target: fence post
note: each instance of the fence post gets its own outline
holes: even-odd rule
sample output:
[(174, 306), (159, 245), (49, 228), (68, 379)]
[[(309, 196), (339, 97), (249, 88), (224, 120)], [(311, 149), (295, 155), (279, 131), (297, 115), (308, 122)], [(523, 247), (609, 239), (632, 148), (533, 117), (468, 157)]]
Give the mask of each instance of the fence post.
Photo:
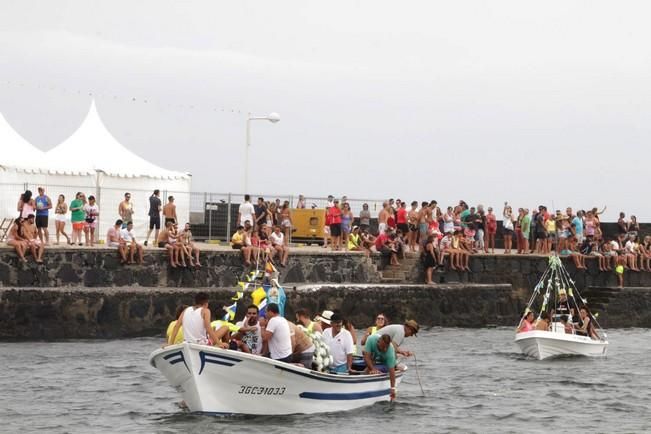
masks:
[(228, 193), (227, 210), (227, 219), (226, 236), (226, 240), (224, 240), (228, 243), (231, 238), (231, 193)]
[(208, 241), (211, 241), (212, 229), (212, 193), (210, 196), (210, 205), (208, 204), (207, 193), (205, 193), (204, 208), (208, 208)]

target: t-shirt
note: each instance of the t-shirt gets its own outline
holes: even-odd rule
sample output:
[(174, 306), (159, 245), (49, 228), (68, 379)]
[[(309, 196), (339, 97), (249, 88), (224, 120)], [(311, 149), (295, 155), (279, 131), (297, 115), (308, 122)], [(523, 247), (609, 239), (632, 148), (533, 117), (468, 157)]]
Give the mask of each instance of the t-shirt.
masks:
[(329, 208), (328, 212), (329, 220), (331, 225), (340, 224), (341, 222), (341, 210), (336, 206), (332, 206), (334, 207)]
[(390, 336), (393, 343), (399, 347), (401, 346), (405, 338), (404, 327), (402, 324), (391, 324), (393, 325), (388, 325), (378, 330), (375, 334), (381, 335), (386, 334)]
[(239, 205), (239, 212), (241, 216), (240, 224), (243, 225), (245, 221), (249, 220), (252, 225), (256, 224), (254, 216), (255, 212), (254, 207), (250, 202), (245, 202)]
[(360, 221), (360, 225), (364, 225), (369, 226), (370, 222), (371, 214), (369, 210), (362, 210), (359, 215)]
[[(184, 339), (183, 331), (183, 327), (181, 326), (178, 331), (175, 339), (173, 343), (174, 344), (178, 344), (183, 343)], [(177, 322), (175, 319), (174, 321), (170, 322), (167, 329), (166, 334), (167, 341), (168, 341)]]
[(119, 230), (114, 227), (111, 227), (107, 232), (106, 241), (107, 243), (114, 242), (118, 242), (120, 237), (120, 233)]
[(531, 220), (529, 215), (526, 215), (522, 218), (521, 223), (521, 231), (526, 234), (528, 234), (530, 229), (530, 222)]
[(131, 233), (127, 228), (123, 228), (120, 232), (120, 237), (126, 241), (128, 243), (132, 241), (134, 239)]
[(81, 222), (85, 220), (85, 212), (83, 208), (83, 201), (79, 199), (74, 199), (76, 200), (72, 200), (69, 206), (70, 209), (75, 208), (80, 208), (78, 209), (79, 210), (71, 211), (71, 222)]
[(36, 196), (35, 200), (36, 206), (36, 216), (48, 216), (49, 212), (49, 209), (47, 209), (49, 199), (46, 195), (40, 196)]
[[(266, 216), (267, 212), (267, 209), (265, 205), (255, 205), (254, 208), (255, 216), (256, 220), (260, 219), (260, 217), (265, 216)], [(261, 219), (260, 223), (262, 223), (266, 222), (266, 217), (263, 219)]]
[(379, 234), (375, 241), (375, 246), (378, 251), (381, 251), (384, 245), (389, 238), (387, 234), (386, 233), (383, 233)]
[(272, 245), (280, 245), (282, 246), (284, 242), (284, 235), (281, 231), (280, 233), (272, 232), (271, 236), (270, 234), (270, 239), (272, 243)]
[(396, 215), (396, 222), (399, 224), (406, 224), (407, 222), (407, 210), (403, 208), (401, 208), (397, 210)]
[(378, 342), (381, 336), (380, 334), (375, 334), (367, 338), (366, 343), (364, 348), (364, 352), (370, 353), (371, 357), (374, 361), (376, 363), (384, 364), (387, 368), (394, 368), (396, 364), (396, 358), (395, 351), (393, 345), (389, 345), (385, 352), (381, 352), (378, 347)]
[(244, 235), (243, 233), (235, 232), (232, 237), (231, 241), (233, 245), (243, 245)]
[(292, 354), (292, 349), (289, 326), (286, 319), (280, 316), (275, 316), (268, 321), (266, 328), (267, 331), (273, 333), (271, 338), (268, 343), (271, 358), (276, 360), (286, 358)]
[(576, 234), (578, 235), (582, 235), (583, 233), (583, 223), (582, 219), (577, 216), (575, 216), (572, 221), (572, 225), (575, 229)]
[(331, 335), (333, 334), (332, 328), (328, 328), (323, 332), (322, 337), (323, 341), (330, 347), (330, 353), (333, 357), (334, 361), (334, 366), (347, 365), (347, 354), (354, 354), (354, 345), (351, 333), (347, 330), (343, 328), (340, 331), (336, 336)]
[(161, 205), (161, 200), (157, 196), (153, 195), (149, 197), (149, 204), (150, 206), (148, 214), (151, 218), (152, 217), (160, 216), (160, 211), (159, 209)]
[[(259, 322), (254, 326), (257, 329), (254, 331), (243, 332), (242, 340), (248, 347), (251, 351), (251, 353), (257, 355), (261, 354), (262, 348), (262, 341), (261, 328)], [(236, 326), (241, 327), (245, 326), (245, 321), (237, 322)]]

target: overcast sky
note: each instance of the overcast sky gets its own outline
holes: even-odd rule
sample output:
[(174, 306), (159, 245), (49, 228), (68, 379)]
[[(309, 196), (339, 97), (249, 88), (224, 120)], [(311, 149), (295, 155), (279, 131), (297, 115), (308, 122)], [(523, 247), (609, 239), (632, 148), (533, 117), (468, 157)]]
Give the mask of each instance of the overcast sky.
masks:
[(369, 198), (437, 199), (443, 205), (462, 199), (500, 208), (506, 199), (516, 206), (590, 207), (608, 205), (607, 219), (612, 220), (620, 209), (651, 221), (651, 204), (647, 201), (651, 130), (651, 25), (651, 4), (644, 1), (387, 1), (145, 1), (0, 1), (0, 110), (20, 133), (44, 151), (65, 140), (82, 123), (93, 93), (103, 120), (115, 137), (136, 153), (166, 168), (192, 172), (194, 191), (242, 192), (246, 113), (281, 113), (280, 123), (256, 122), (252, 126), (251, 192), (320, 195), (330, 194)]

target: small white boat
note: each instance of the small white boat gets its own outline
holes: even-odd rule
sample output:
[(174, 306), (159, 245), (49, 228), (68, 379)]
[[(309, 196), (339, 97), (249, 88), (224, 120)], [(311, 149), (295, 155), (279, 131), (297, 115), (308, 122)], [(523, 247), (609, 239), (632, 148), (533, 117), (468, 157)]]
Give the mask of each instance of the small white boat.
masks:
[[(552, 255), (549, 260), (549, 266), (535, 287), (533, 293), (517, 328), (515, 342), (524, 355), (541, 360), (553, 357), (573, 355), (599, 357), (606, 356), (608, 344), (606, 333), (601, 329), (594, 314), (588, 309), (587, 300), (581, 297), (573, 281), (558, 256)], [(531, 319), (535, 318), (534, 312), (538, 312), (537, 321), (546, 320), (546, 330), (528, 330), (524, 327), (527, 316)], [(581, 321), (590, 330), (586, 330), (580, 327)], [(581, 317), (577, 314), (581, 310)]]
[(605, 356), (607, 350), (608, 342), (604, 340), (595, 340), (589, 337), (565, 333), (564, 328), (559, 331), (533, 331), (518, 333), (516, 336), (515, 341), (524, 355), (541, 360), (552, 357), (572, 355), (589, 356)]
[[(303, 367), (250, 354), (197, 344), (182, 343), (154, 351), (150, 356), (150, 364), (161, 372), (172, 386), (178, 390), (191, 412), (231, 415), (239, 414), (262, 415), (308, 414), (351, 410), (383, 401), (389, 401), (390, 385), (388, 374), (374, 375), (337, 375), (309, 370)], [(399, 383), (404, 372), (396, 370), (396, 384)]]

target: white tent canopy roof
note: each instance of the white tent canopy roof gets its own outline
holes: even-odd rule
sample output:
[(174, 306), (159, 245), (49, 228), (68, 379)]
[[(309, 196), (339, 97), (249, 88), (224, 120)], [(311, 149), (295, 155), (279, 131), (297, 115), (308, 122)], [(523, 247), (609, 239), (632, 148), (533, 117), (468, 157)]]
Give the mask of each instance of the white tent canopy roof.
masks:
[(42, 151), (34, 146), (19, 134), (7, 121), (4, 116), (0, 112), (0, 167), (13, 168), (35, 173), (43, 172), (47, 172), (45, 152)]
[(96, 108), (95, 102), (93, 99), (87, 117), (75, 133), (62, 143), (46, 153), (49, 170), (59, 173), (74, 174), (90, 174), (100, 171), (107, 175), (127, 178), (144, 177), (159, 179), (190, 179), (190, 174), (167, 170), (155, 165), (135, 154), (119, 143), (107, 129), (101, 119)]

